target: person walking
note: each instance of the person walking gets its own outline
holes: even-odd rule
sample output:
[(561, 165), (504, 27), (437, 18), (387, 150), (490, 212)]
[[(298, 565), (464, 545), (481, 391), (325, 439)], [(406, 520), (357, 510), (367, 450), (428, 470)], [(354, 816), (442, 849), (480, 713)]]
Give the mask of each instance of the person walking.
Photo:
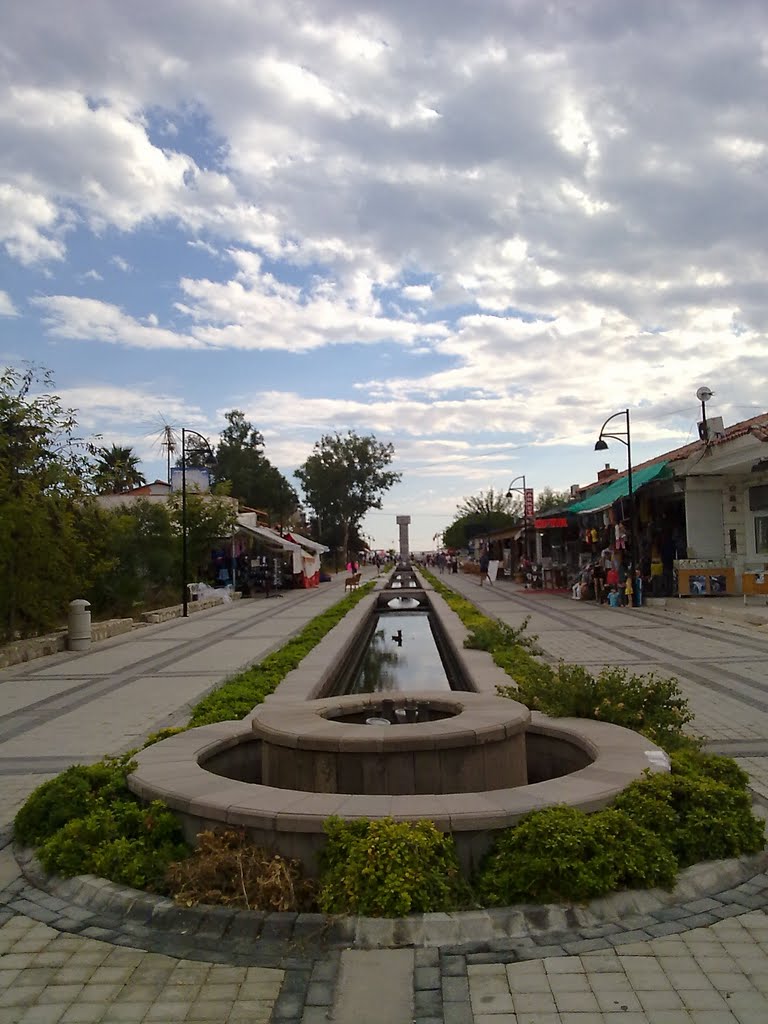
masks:
[(493, 585), (492, 581), (489, 574), (489, 566), (490, 558), (487, 550), (481, 555), (480, 562), (480, 574), (481, 572), (480, 584), (481, 588), (485, 579), (488, 578), (489, 585)]

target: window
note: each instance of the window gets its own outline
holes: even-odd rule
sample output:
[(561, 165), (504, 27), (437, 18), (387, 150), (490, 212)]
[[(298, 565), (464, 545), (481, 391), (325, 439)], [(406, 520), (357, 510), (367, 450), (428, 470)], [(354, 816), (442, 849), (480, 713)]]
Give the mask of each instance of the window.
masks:
[(768, 513), (764, 514), (756, 514), (754, 517), (755, 543), (755, 554), (768, 554)]
[(751, 511), (759, 511), (766, 510), (768, 513), (768, 485), (749, 487), (749, 507)]

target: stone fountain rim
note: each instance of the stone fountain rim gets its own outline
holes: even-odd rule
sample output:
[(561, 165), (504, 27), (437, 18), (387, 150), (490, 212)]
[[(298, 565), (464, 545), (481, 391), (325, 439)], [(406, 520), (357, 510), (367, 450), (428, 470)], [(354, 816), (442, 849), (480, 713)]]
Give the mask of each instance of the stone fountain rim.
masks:
[(667, 755), (642, 735), (612, 724), (582, 719), (552, 719), (533, 711), (528, 731), (575, 744), (595, 757), (591, 764), (568, 775), (520, 787), (455, 794), (385, 795), (318, 793), (277, 788), (216, 776), (201, 764), (234, 745), (255, 740), (249, 720), (227, 722), (194, 728), (146, 748), (135, 755), (137, 767), (128, 778), (129, 788), (143, 800), (161, 799), (184, 818), (206, 821), (209, 827), (239, 825), (249, 828), (322, 834), (326, 819), (337, 814), (349, 820), (392, 818), (396, 820), (432, 819), (439, 829), (458, 833), (509, 828), (527, 814), (547, 806), (569, 804), (586, 811), (602, 809), (646, 770), (653, 772), (668, 770), (656, 762)]

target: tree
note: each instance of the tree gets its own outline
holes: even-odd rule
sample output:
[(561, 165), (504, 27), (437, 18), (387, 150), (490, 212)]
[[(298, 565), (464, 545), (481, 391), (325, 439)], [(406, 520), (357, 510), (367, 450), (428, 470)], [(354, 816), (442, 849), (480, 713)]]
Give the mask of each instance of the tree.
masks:
[(485, 492), (481, 491), (476, 495), (464, 498), (457, 508), (458, 513), (463, 516), (472, 515), (480, 517), (487, 517), (502, 514), (512, 519), (519, 518), (522, 513), (522, 503), (514, 497), (503, 492), (497, 492), (491, 487)]
[(573, 501), (569, 490), (557, 491), (546, 485), (538, 494), (536, 498), (535, 509), (538, 514), (565, 507)]
[(293, 474), (300, 480), (307, 502), (322, 522), (325, 530), (340, 525), (342, 533), (342, 549), (349, 558), (350, 531), (358, 526), (368, 510), (382, 507), (381, 496), (401, 479), (401, 474), (387, 469), (394, 457), (394, 445), (378, 442), (374, 435), (362, 436), (351, 430), (344, 436), (338, 433), (325, 435), (314, 445), (313, 453)]
[[(7, 368), (0, 377), (0, 585), (0, 636), (9, 640), (51, 629), (62, 621), (68, 601), (81, 595), (88, 576), (87, 543), (78, 528), (77, 503), (84, 494), (83, 483), (88, 464), (85, 445), (75, 435), (76, 422), (73, 410), (64, 409), (58, 397), (47, 392), (53, 383), (50, 372), (32, 365), (23, 371)], [(44, 392), (32, 397), (36, 389)]]
[(490, 489), (486, 492), (481, 491), (478, 495), (465, 497), (457, 508), (457, 515), (444, 533), (444, 544), (450, 548), (461, 548), (466, 546), (471, 538), (480, 534), (487, 534), (493, 530), (512, 525), (522, 517), (522, 503), (513, 496)]
[(145, 478), (138, 468), (140, 460), (133, 452), (131, 446), (119, 446), (114, 444), (109, 448), (102, 447), (94, 449), (97, 461), (93, 474), (93, 483), (98, 494), (116, 494), (125, 492), (136, 486), (140, 486), (146, 483)]
[(212, 482), (217, 493), (229, 493), (245, 506), (263, 509), (272, 517), (282, 524), (288, 521), (298, 507), (298, 497), (294, 488), (265, 455), (263, 435), (246, 418), (242, 411), (236, 409), (225, 413), (227, 427), (222, 431), (211, 462), (209, 450), (191, 436), (187, 445), (187, 466), (197, 465), (210, 467)]

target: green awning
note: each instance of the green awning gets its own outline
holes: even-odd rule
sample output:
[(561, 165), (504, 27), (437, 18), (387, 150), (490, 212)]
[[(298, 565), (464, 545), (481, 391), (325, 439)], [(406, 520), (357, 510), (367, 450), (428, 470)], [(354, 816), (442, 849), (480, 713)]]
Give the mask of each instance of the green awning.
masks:
[[(568, 506), (567, 511), (572, 513), (583, 514), (602, 511), (608, 508), (615, 502), (620, 499), (628, 496), (628, 480), (626, 474), (580, 501)], [(650, 466), (635, 470), (632, 474), (633, 492), (637, 492), (643, 486), (657, 479), (662, 479), (671, 475), (667, 461), (661, 461)]]

